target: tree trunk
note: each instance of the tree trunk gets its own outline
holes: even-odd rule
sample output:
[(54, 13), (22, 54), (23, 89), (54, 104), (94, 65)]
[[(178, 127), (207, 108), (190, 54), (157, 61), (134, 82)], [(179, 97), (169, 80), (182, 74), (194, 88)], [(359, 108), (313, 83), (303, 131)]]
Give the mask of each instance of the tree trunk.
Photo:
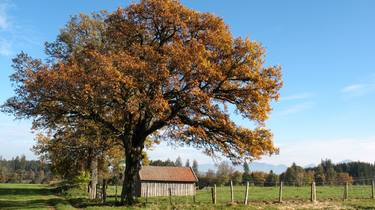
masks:
[(135, 201), (134, 197), (136, 182), (138, 178), (138, 174), (141, 167), (141, 162), (143, 158), (142, 149), (143, 151), (143, 142), (139, 140), (135, 142), (140, 146), (137, 146), (129, 147), (129, 143), (127, 149), (125, 147), (125, 160), (126, 166), (125, 164), (124, 178), (122, 191), (121, 196), (121, 204), (132, 205)]
[(98, 162), (96, 157), (95, 157), (91, 160), (90, 167), (91, 173), (90, 190), (89, 195), (89, 199), (96, 199), (97, 191), (96, 187), (98, 182)]

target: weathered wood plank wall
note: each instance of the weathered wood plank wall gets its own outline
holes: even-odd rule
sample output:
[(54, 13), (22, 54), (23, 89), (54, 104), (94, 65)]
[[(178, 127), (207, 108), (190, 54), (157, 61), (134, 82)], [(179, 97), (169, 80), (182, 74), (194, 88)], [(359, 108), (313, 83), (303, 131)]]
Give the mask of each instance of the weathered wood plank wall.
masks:
[(191, 195), (189, 196), (195, 195), (196, 192), (195, 183), (180, 183), (160, 182), (141, 182), (139, 187), (142, 188), (138, 191), (140, 191), (140, 195), (138, 196), (145, 197), (148, 192), (148, 197), (163, 196), (169, 196), (169, 188), (171, 189), (172, 195), (173, 196), (186, 196)]

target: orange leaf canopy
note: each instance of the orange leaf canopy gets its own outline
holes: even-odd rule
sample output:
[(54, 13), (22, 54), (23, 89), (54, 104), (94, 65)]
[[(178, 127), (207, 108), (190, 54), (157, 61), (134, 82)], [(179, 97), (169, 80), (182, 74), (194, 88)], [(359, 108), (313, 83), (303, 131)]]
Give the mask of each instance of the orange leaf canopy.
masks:
[[(33, 117), (35, 127), (59, 129), (64, 125), (82, 120), (93, 122), (108, 130), (122, 143), (126, 150), (143, 149), (145, 137), (160, 135), (168, 139), (202, 148), (210, 155), (214, 155), (218, 152), (228, 157), (235, 162), (277, 152), (272, 140), (272, 133), (263, 125), (271, 110), (270, 103), (278, 98), (281, 85), (281, 71), (279, 66), (264, 67), (264, 48), (258, 43), (249, 39), (233, 38), (228, 27), (221, 18), (208, 13), (202, 13), (186, 8), (176, 0), (143, 0), (138, 3), (111, 13), (104, 12), (90, 16), (82, 15), (73, 18), (62, 31), (55, 42), (47, 44), (46, 51), (49, 57), (48, 63), (33, 59), (22, 53), (14, 61), (15, 72), (12, 79), (16, 86), (16, 96), (8, 100), (3, 109), (20, 117)], [(236, 125), (229, 115), (232, 110), (256, 124), (255, 128), (246, 128)]]

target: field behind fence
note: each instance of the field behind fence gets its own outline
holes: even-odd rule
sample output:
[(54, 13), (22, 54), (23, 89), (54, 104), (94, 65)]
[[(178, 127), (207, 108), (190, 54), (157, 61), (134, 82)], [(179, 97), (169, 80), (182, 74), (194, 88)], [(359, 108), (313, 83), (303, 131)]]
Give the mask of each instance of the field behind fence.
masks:
[[(285, 184), (271, 187), (249, 185), (247, 194), (248, 196), (247, 201), (248, 205), (252, 202), (276, 203), (281, 201), (284, 202), (294, 201), (303, 202), (328, 201), (338, 201), (354, 199), (374, 199), (374, 184), (360, 185), (342, 184), (344, 185), (316, 185), (314, 182), (309, 185), (299, 186), (285, 186)], [(239, 185), (235, 186), (211, 186), (200, 189), (197, 190), (196, 196), (173, 196), (173, 189), (171, 189), (171, 197), (158, 197), (140, 198), (140, 201), (149, 204), (195, 204), (193, 203), (200, 204), (226, 204), (231, 203), (246, 204), (246, 185)], [(116, 199), (115, 186), (110, 186), (108, 193), (109, 197)], [(117, 199), (121, 191), (121, 187), (117, 187)]]

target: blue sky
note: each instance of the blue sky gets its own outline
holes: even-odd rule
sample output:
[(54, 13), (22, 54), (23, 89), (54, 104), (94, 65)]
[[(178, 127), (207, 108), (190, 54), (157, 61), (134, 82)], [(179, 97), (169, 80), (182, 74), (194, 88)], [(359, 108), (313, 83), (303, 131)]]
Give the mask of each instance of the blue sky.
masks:
[[(375, 1), (367, 0), (316, 0), (312, 1), (250, 0), (236, 0), (232, 1), (220, 0), (190, 1), (184, 0), (183, 4), (200, 11), (211, 12), (223, 18), (230, 28), (234, 36), (250, 37), (250, 39), (259, 41), (267, 50), (266, 65), (282, 65), (284, 85), (281, 100), (273, 105), (274, 110), (266, 125), (274, 131), (275, 144), (281, 148), (280, 155), (269, 157), (265, 157), (260, 161), (277, 164), (289, 164), (294, 161), (302, 165), (319, 162), (323, 158), (330, 158), (336, 162), (348, 159), (375, 162), (372, 153), (375, 149), (375, 38)], [(130, 1), (74, 0), (55, 1), (41, 0), (28, 1), (18, 0), (0, 0), (0, 104), (13, 94), (11, 85), (8, 77), (11, 73), (11, 58), (22, 50), (36, 57), (44, 58), (44, 41), (53, 41), (70, 16), (82, 12), (87, 13), (104, 9), (111, 11), (120, 6), (125, 7)], [(0, 155), (7, 158), (20, 154), (25, 154), (31, 158), (35, 158), (30, 150), (34, 142), (30, 129), (31, 121), (14, 121), (13, 117), (0, 113)], [(190, 148), (171, 148), (163, 144), (150, 152), (151, 158), (174, 159), (179, 155), (183, 158), (197, 159), (208, 164), (211, 160), (200, 152)], [(236, 122), (244, 126), (250, 126), (249, 122), (234, 116)]]

